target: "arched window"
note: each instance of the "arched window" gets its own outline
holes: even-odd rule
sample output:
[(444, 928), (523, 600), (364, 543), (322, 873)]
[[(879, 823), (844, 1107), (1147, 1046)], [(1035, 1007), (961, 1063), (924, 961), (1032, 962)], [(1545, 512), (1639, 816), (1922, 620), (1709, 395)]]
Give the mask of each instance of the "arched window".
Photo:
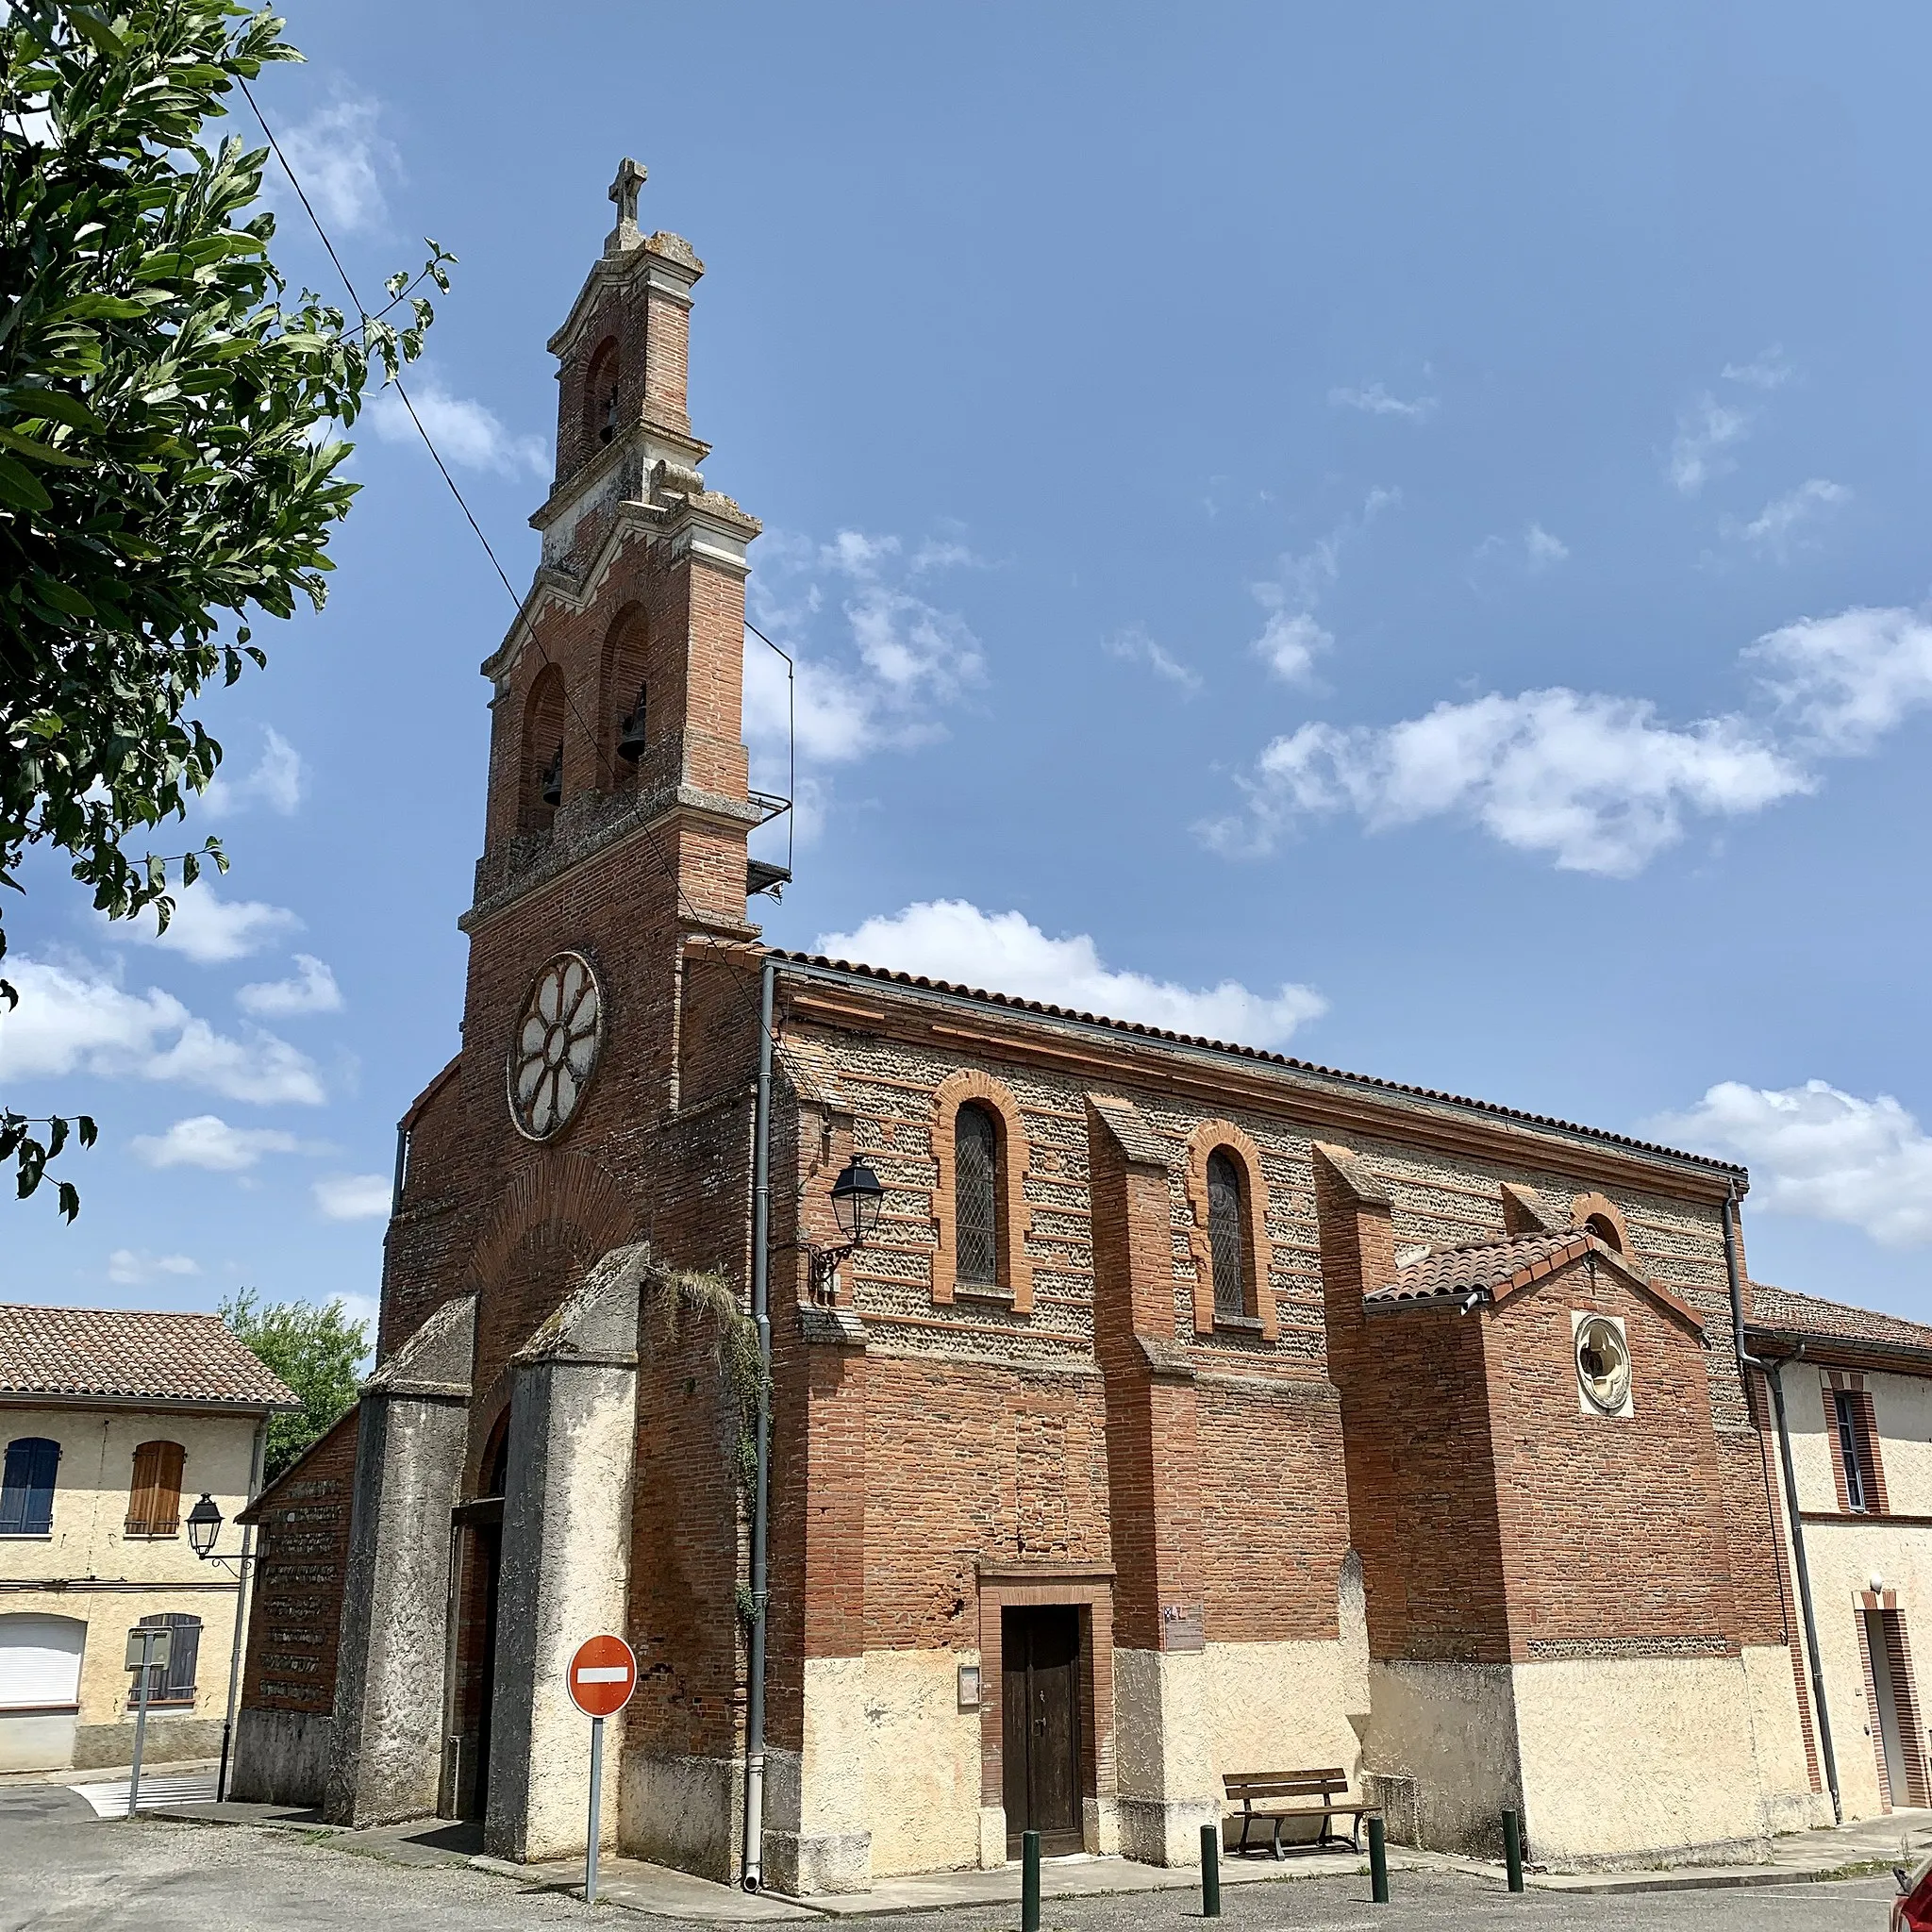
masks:
[(1185, 1188), (1193, 1217), (1191, 1242), (1194, 1266), (1193, 1310), (1195, 1333), (1206, 1336), (1221, 1329), (1255, 1335), (1264, 1341), (1274, 1341), (1279, 1329), (1271, 1276), (1273, 1246), (1267, 1230), (1268, 1192), (1258, 1144), (1239, 1124), (1224, 1119), (1200, 1122), (1190, 1134), (1185, 1164)]
[(1000, 1246), (999, 1210), (999, 1124), (991, 1109), (977, 1102), (960, 1106), (955, 1123), (956, 1283), (989, 1287), (997, 1285)]
[(50, 1534), (57, 1473), (61, 1451), (58, 1443), (49, 1439), (27, 1437), (14, 1439), (8, 1444), (0, 1475), (0, 1535), (45, 1535)]
[(534, 679), (525, 705), (520, 828), (526, 831), (547, 830), (563, 795), (563, 747), (566, 697), (561, 674), (555, 665), (546, 665)]
[(1592, 1191), (1574, 1197), (1571, 1205), (1573, 1226), (1595, 1236), (1613, 1251), (1625, 1257), (1633, 1252), (1623, 1210), (1604, 1193)]
[(1000, 1080), (977, 1069), (960, 1068), (941, 1080), (933, 1094), (932, 1149), (934, 1160), (932, 1212), (936, 1241), (932, 1265), (932, 1294), (935, 1305), (947, 1306), (958, 1298), (1005, 1303), (1019, 1316), (1032, 1311), (1033, 1262), (1027, 1251), (1033, 1210), (1025, 1196), (1030, 1147), (1025, 1123), (1015, 1096)]
[(607, 339), (592, 355), (586, 379), (584, 393), (584, 425), (587, 455), (613, 441), (618, 425), (618, 395), (620, 370), (618, 346), (614, 339)]
[(1241, 1169), (1224, 1147), (1211, 1153), (1207, 1167), (1214, 1309), (1217, 1319), (1248, 1315)]
[[(147, 1614), (138, 1620), (141, 1626), (169, 1628), (172, 1632), (168, 1663), (153, 1672), (148, 1690), (149, 1707), (158, 1705), (192, 1706), (195, 1697), (201, 1620), (192, 1614), (174, 1612)], [(139, 1703), (139, 1671), (129, 1678), (128, 1708), (135, 1708)]]
[(185, 1458), (183, 1445), (171, 1441), (156, 1440), (140, 1444), (134, 1452), (132, 1479), (125, 1532), (127, 1537), (173, 1537), (178, 1533), (180, 1494)]
[(648, 745), (647, 695), (645, 686), (647, 632), (642, 611), (632, 606), (620, 613), (606, 635), (600, 664), (602, 760), (606, 789), (618, 791), (634, 782), (637, 768)]

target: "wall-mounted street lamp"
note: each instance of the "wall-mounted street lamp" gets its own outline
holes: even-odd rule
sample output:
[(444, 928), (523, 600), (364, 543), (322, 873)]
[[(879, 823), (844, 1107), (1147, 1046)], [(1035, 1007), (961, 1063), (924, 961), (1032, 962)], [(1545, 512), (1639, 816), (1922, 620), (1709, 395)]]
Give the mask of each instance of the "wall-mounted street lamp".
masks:
[(206, 1560), (229, 1561), (234, 1559), (214, 1557), (214, 1548), (224, 1523), (223, 1514), (208, 1493), (205, 1491), (190, 1512), (187, 1521), (189, 1540), (197, 1557)]
[(884, 1187), (874, 1170), (855, 1154), (837, 1176), (829, 1192), (838, 1227), (846, 1238), (840, 1245), (823, 1246), (808, 1241), (786, 1242), (773, 1251), (802, 1250), (808, 1256), (810, 1295), (815, 1302), (830, 1301), (834, 1277), (841, 1261), (864, 1245), (875, 1228), (885, 1194)]

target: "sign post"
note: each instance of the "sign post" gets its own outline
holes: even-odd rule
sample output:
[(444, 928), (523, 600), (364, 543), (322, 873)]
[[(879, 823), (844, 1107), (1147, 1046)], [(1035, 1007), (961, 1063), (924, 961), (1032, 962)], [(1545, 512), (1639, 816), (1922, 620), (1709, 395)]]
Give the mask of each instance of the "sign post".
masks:
[(637, 1658), (622, 1638), (604, 1633), (587, 1640), (572, 1657), (568, 1673), (568, 1690), (575, 1704), (591, 1719), (591, 1732), (585, 1895), (587, 1904), (596, 1902), (599, 1841), (603, 1729), (605, 1718), (625, 1708), (637, 1685)]
[(125, 1658), (125, 1670), (136, 1674), (137, 1720), (133, 1748), (126, 1815), (131, 1819), (136, 1815), (152, 1674), (155, 1669), (164, 1669), (171, 1658), (173, 1630), (165, 1626), (139, 1625), (128, 1632)]

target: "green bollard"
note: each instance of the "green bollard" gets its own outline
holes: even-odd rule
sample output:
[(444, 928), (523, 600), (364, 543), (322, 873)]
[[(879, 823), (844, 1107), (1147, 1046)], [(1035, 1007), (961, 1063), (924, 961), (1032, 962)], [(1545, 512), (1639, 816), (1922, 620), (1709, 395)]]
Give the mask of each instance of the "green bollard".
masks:
[(1524, 1890), (1520, 1816), (1515, 1810), (1506, 1809), (1502, 1816), (1508, 1891), (1522, 1894)]
[(1221, 1834), (1219, 1824), (1205, 1824), (1200, 1827), (1201, 1849), (1202, 1915), (1208, 1920), (1221, 1917), (1221, 1897), (1218, 1860)]
[(1041, 1932), (1041, 1838), (1039, 1832), (1030, 1830), (1023, 1833), (1023, 1876), (1022, 1932)]
[(1372, 1815), (1367, 1821), (1372, 1888), (1372, 1903), (1390, 1903), (1390, 1895), (1383, 1819)]

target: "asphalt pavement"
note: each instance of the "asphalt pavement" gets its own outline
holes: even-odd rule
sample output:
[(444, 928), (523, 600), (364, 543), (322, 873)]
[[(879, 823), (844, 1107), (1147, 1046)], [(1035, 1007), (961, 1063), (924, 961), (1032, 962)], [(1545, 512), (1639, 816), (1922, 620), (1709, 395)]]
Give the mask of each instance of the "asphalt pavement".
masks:
[[(338, 1932), (379, 1924), (385, 1932), (500, 1932), (596, 1923), (669, 1928), (691, 1923), (586, 1905), (561, 1891), (535, 1890), (458, 1861), (408, 1861), (330, 1845), (327, 1835), (295, 1830), (100, 1818), (80, 1795), (58, 1786), (0, 1788), (0, 1932)], [(1394, 1904), (1371, 1906), (1366, 1876), (1314, 1877), (1227, 1888), (1223, 1924), (1232, 1932), (1367, 1932), (1423, 1924), (1444, 1932), (1498, 1932), (1514, 1925), (1544, 1932), (1884, 1932), (1894, 1886), (1889, 1876), (1731, 1890), (1616, 1896), (1535, 1893), (1515, 1897), (1475, 1877), (1420, 1872), (1397, 1874)], [(1199, 1895), (1188, 1890), (1048, 1899), (1043, 1932), (1200, 1932)], [(1010, 1904), (877, 1919), (878, 1932), (1014, 1932), (1018, 1897)], [(715, 1921), (692, 1932), (718, 1932)]]

